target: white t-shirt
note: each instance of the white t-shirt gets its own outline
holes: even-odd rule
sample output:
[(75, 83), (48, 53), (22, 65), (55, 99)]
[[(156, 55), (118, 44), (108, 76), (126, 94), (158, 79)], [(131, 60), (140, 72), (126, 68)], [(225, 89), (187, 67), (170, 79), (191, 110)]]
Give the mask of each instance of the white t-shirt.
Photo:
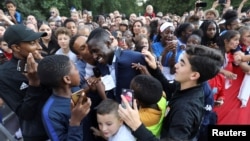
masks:
[(60, 50), (56, 50), (58, 51), (54, 54), (59, 54), (68, 56), (70, 59), (71, 60), (74, 62), (76, 62), (77, 58), (76, 54), (75, 54), (71, 51), (70, 51), (66, 54), (63, 53), (62, 48), (58, 49)]
[(119, 128), (119, 129), (117, 133), (113, 136), (108, 139), (108, 141), (136, 141), (136, 138), (132, 135), (131, 131), (127, 126), (123, 125)]

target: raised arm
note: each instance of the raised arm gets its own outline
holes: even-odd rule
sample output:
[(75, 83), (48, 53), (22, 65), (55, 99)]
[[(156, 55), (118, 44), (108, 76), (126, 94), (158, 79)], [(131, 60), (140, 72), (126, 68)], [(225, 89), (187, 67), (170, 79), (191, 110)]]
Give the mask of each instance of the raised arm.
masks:
[(241, 17), (241, 11), (244, 5), (248, 0), (242, 0), (242, 1), (239, 6), (237, 10), (237, 12), (240, 19)]

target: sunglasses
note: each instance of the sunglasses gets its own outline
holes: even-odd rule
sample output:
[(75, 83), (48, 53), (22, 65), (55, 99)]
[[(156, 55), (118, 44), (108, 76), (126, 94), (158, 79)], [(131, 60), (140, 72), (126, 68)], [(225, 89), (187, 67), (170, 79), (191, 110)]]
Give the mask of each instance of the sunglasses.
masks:
[(49, 13), (54, 14), (56, 12), (51, 12)]

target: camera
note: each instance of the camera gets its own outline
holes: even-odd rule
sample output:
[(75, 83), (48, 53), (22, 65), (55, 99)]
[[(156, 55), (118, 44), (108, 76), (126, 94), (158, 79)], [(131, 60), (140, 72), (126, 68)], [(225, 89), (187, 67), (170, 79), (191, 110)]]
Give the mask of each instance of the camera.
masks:
[(207, 5), (207, 3), (205, 2), (197, 2), (196, 5), (196, 7), (206, 7)]

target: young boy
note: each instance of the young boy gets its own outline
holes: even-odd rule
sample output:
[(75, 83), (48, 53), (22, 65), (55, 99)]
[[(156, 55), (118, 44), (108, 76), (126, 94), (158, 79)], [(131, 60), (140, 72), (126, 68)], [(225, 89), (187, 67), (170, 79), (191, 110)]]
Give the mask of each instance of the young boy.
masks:
[(136, 99), (139, 106), (139, 112), (140, 118), (142, 122), (146, 127), (149, 130), (157, 137), (160, 137), (160, 135), (162, 124), (164, 118), (167, 105), (167, 103), (166, 99), (163, 95), (163, 89), (161, 84), (158, 80), (151, 76), (141, 74), (143, 75), (138, 75), (133, 78), (131, 82), (130, 87), (134, 92), (134, 98)]
[(75, 54), (70, 50), (69, 45), (70, 40), (71, 36), (71, 31), (65, 27), (60, 27), (56, 29), (55, 34), (57, 41), (60, 47), (56, 52), (55, 54), (62, 54), (67, 56), (74, 62), (76, 62), (77, 58), (76, 54)]
[(45, 104), (42, 111), (42, 118), (46, 131), (48, 135), (52, 141), (73, 140), (83, 140), (84, 136), (82, 119), (89, 113), (91, 102), (88, 97), (86, 103), (82, 103), (85, 93), (79, 96), (78, 102), (73, 104), (71, 100), (72, 91), (71, 93), (71, 87), (80, 85), (80, 80), (79, 73), (76, 67), (72, 61), (68, 57), (64, 55), (52, 55), (44, 58), (39, 62), (38, 67), (38, 75), (40, 79), (40, 83), (45, 86), (53, 88), (53, 94), (49, 98)]
[(111, 99), (105, 99), (96, 107), (97, 111), (97, 119), (99, 127), (99, 129), (101, 133), (101, 135), (109, 141), (136, 141), (129, 128), (124, 124), (122, 119), (120, 118), (118, 114), (118, 110), (119, 104), (115, 101)]
[(0, 63), (1, 64), (7, 61), (11, 60), (13, 54), (12, 53), (12, 49), (8, 47), (8, 45), (6, 41), (4, 41), (3, 37), (0, 37), (0, 52), (1, 56)]
[(6, 0), (5, 3), (6, 8), (8, 9), (8, 13), (11, 18), (11, 21), (16, 24), (21, 24), (22, 22), (22, 18), (21, 13), (20, 13), (15, 9), (17, 9), (16, 4), (14, 1), (10, 0)]
[[(193, 45), (187, 49), (179, 62), (175, 64), (176, 71), (175, 76), (175, 81), (167, 81), (157, 66), (154, 56), (152, 56), (150, 52), (144, 51), (145, 59), (150, 67), (152, 68), (151, 73), (155, 77), (161, 82), (168, 92), (172, 94), (172, 97), (169, 102), (168, 109), (169, 111), (163, 123), (163, 128), (161, 134), (161, 140), (191, 140), (196, 138), (204, 115), (204, 97), (203, 88), (201, 84), (206, 81), (214, 77), (219, 71), (223, 62), (223, 57), (221, 53), (214, 49), (205, 47), (200, 45)], [(119, 109), (119, 114), (126, 123), (134, 131), (134, 135), (137, 139), (141, 140), (154, 141), (158, 140), (142, 125), (138, 115), (137, 110), (136, 104), (134, 104), (134, 110), (130, 107), (125, 109), (120, 106)], [(129, 106), (124, 98), (122, 97), (123, 101), (125, 101), (126, 107)]]

